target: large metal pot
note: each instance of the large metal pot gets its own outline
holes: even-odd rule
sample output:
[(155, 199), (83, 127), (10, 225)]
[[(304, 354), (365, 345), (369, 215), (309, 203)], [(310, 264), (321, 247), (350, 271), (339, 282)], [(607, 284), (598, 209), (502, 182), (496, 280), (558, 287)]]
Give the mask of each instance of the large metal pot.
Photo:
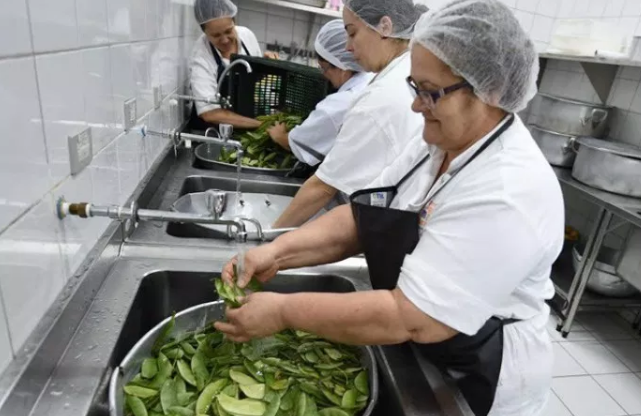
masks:
[(550, 164), (560, 167), (572, 167), (576, 157), (576, 153), (572, 150), (576, 137), (574, 136), (562, 134), (543, 129), (530, 124), (529, 129), (535, 141), (541, 149), (544, 155)]
[[(123, 387), (139, 372), (143, 360), (151, 355), (151, 350), (156, 339), (172, 317), (168, 317), (151, 330), (141, 339), (136, 344), (113, 373), (110, 382), (108, 395), (110, 416), (124, 416), (124, 400)], [(222, 300), (192, 307), (175, 315), (175, 326), (172, 334), (176, 337), (201, 329), (212, 322), (224, 319), (225, 304)], [(360, 416), (371, 416), (377, 401), (379, 388), (377, 367), (372, 347), (361, 347), (363, 354), (363, 365), (368, 369), (370, 384), (370, 397), (368, 405)]]
[[(599, 254), (598, 252), (597, 260), (591, 273), (587, 285), (588, 289), (603, 296), (616, 297), (628, 297), (633, 295), (637, 292), (635, 288), (616, 274), (615, 267), (616, 262), (619, 252), (613, 249), (606, 247), (601, 247)], [(573, 263), (575, 271), (578, 269), (585, 247), (583, 244), (576, 244), (573, 249)]]
[(579, 145), (577, 157), (574, 165), (572, 175), (577, 180), (595, 188), (627, 196), (641, 197), (641, 148), (621, 143), (617, 143), (586, 137), (576, 139)]
[(617, 273), (638, 289), (641, 290), (641, 228), (634, 227), (630, 232), (626, 240), (619, 263), (617, 267)]
[(609, 122), (613, 109), (612, 107), (580, 101), (563, 98), (545, 94), (539, 94), (538, 107), (533, 123), (541, 128), (559, 133), (576, 136), (588, 136), (600, 138), (606, 137), (608, 133)]

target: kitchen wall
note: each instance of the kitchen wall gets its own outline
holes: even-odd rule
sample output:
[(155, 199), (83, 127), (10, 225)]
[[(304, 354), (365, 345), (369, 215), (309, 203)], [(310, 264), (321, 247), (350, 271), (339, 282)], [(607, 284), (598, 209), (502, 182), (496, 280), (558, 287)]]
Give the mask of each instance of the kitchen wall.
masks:
[[(163, 139), (144, 138), (136, 132), (124, 133), (123, 100), (137, 98), (139, 122), (158, 130), (168, 130), (179, 125), (181, 118), (180, 111), (166, 100), (159, 109), (153, 108), (152, 86), (160, 85), (166, 95), (185, 85), (186, 57), (197, 32), (189, 7), (173, 0), (3, 0), (0, 12), (0, 370), (4, 367), (19, 350), (59, 293), (69, 283), (89, 252), (110, 222), (104, 219), (82, 220), (70, 218), (61, 223), (55, 218), (54, 203), (63, 194), (68, 200), (109, 204), (125, 202), (168, 143)], [(93, 162), (77, 176), (70, 176), (67, 138), (80, 132), (90, 127), (93, 137)]]

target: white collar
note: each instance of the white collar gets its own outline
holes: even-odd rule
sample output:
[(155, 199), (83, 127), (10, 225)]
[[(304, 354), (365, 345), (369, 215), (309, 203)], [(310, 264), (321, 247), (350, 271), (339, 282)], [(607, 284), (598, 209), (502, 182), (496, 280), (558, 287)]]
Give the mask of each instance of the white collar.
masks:
[(343, 92), (348, 91), (357, 86), (359, 82), (361, 82), (363, 77), (364, 78), (369, 74), (366, 72), (358, 72), (360, 73), (356, 73), (339, 88), (338, 92)]
[(389, 73), (393, 71), (393, 69), (405, 59), (409, 59), (409, 50), (407, 50), (395, 58), (380, 72), (371, 80), (370, 85), (386, 77)]

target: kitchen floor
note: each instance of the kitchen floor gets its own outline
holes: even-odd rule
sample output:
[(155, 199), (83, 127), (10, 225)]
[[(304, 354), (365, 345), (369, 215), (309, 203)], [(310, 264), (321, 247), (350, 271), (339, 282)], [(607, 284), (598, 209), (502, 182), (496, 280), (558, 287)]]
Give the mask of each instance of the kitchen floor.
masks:
[(613, 313), (580, 313), (567, 340), (556, 331), (557, 319), (552, 315), (547, 327), (552, 338), (555, 356), (554, 377), (551, 396), (545, 416), (611, 416), (630, 415), (641, 416), (641, 338), (623, 318)]

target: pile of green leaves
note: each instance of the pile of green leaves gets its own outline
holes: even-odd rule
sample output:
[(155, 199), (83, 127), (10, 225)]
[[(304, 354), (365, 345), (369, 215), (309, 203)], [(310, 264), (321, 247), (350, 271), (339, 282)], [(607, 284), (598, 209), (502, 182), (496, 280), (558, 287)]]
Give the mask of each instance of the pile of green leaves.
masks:
[[(140, 372), (124, 387), (125, 399), (125, 414), (129, 416), (197, 416), (204, 415), (227, 416), (355, 416), (366, 407), (369, 397), (368, 373), (361, 365), (360, 352), (357, 348), (329, 342), (311, 334), (299, 331), (285, 331), (272, 337), (240, 344), (229, 341), (212, 327), (174, 339), (170, 336), (176, 324), (173, 317), (157, 339), (152, 350), (152, 357), (143, 360)], [(230, 305), (238, 304), (237, 298), (246, 295), (242, 289), (225, 285), (222, 281), (215, 281), (220, 296)]]
[[(296, 161), (295, 157), (272, 140), (267, 131), (271, 127), (278, 123), (284, 123), (288, 132), (298, 125), (302, 124), (302, 117), (294, 115), (289, 115), (285, 113), (278, 113), (278, 114), (256, 117), (262, 124), (259, 128), (253, 131), (242, 133), (234, 138), (242, 143), (244, 154), (242, 161), (243, 166), (274, 169), (290, 169)], [(237, 153), (235, 149), (228, 149), (222, 148), (220, 154), (219, 161), (226, 163), (237, 164)]]

